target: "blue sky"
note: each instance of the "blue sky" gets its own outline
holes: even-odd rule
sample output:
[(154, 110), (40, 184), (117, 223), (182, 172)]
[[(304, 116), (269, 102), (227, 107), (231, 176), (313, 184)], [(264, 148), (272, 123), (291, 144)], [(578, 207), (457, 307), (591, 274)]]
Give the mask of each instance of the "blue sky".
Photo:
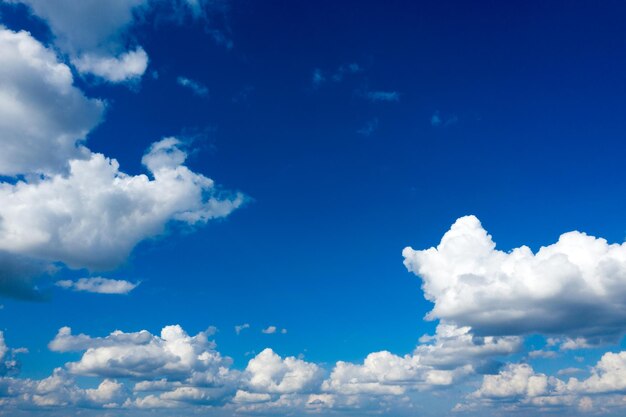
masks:
[(624, 173), (626, 8), (621, 2), (408, 2), (236, 2), (224, 0), (149, 0), (83, 1), (6, 0), (0, 3), (0, 224), (0, 407), (9, 415), (308, 415), (561, 415), (622, 415), (625, 391), (626, 269)]

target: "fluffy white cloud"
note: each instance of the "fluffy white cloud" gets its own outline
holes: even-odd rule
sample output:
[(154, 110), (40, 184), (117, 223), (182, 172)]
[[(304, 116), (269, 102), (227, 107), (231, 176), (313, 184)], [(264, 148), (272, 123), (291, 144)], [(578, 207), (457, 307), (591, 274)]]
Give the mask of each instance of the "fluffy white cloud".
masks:
[(217, 381), (231, 362), (229, 358), (224, 358), (215, 349), (215, 344), (207, 339), (213, 330), (190, 336), (178, 325), (163, 327), (160, 336), (155, 336), (144, 330), (136, 333), (126, 333), (117, 331), (104, 338), (93, 338), (83, 335), (72, 336), (70, 328), (62, 328), (49, 346), (53, 351), (85, 351), (79, 361), (66, 364), (68, 371), (74, 374), (107, 377), (125, 377), (137, 379), (167, 378), (174, 380), (183, 380), (189, 378), (201, 379), (205, 382)]
[(618, 353), (609, 352), (604, 354), (600, 360), (593, 369), (590, 377), (581, 381), (575, 378), (571, 378), (567, 383), (567, 389), (574, 392), (586, 394), (611, 393), (617, 392), (626, 393), (626, 350)]
[(146, 70), (148, 65), (148, 54), (139, 46), (136, 50), (123, 53), (119, 56), (100, 56), (96, 54), (85, 54), (72, 60), (73, 64), (79, 72), (93, 74), (114, 83), (122, 82), (140, 78)]
[(487, 398), (513, 398), (534, 397), (546, 394), (548, 390), (548, 377), (543, 374), (536, 374), (530, 365), (524, 364), (510, 364), (497, 375), (484, 375), (481, 388), (473, 394), (474, 397)]
[[(496, 375), (484, 375), (481, 387), (469, 396), (467, 403), (458, 405), (459, 410), (466, 408), (474, 408), (478, 405), (505, 405), (510, 408), (511, 404), (515, 407), (575, 407), (583, 411), (590, 411), (595, 407), (592, 398), (601, 398), (599, 402), (606, 406), (615, 407), (622, 407), (626, 405), (620, 398), (626, 391), (626, 352), (613, 353), (609, 352), (604, 354), (597, 364), (590, 370), (590, 376), (584, 379), (570, 378), (566, 381), (540, 373), (536, 373), (529, 364), (509, 364)], [(561, 375), (572, 373), (571, 368), (557, 374)], [(581, 369), (574, 369), (577, 374)]]
[[(72, 0), (3, 0), (10, 3), (22, 3), (28, 5), (34, 14), (46, 21), (55, 37), (54, 43), (69, 56), (79, 72), (92, 74), (113, 83), (125, 82), (141, 77), (147, 68), (148, 56), (131, 35), (131, 27), (158, 13), (160, 19), (167, 19), (177, 22), (182, 22), (186, 16), (196, 19), (208, 20), (210, 14), (223, 12), (222, 7), (215, 2), (208, 0), (83, 0), (77, 4)], [(209, 31), (217, 42), (229, 44), (223, 33), (214, 29)]]
[(92, 277), (90, 278), (81, 278), (77, 281), (65, 280), (60, 280), (56, 282), (56, 285), (62, 288), (78, 291), (105, 294), (127, 294), (139, 285), (139, 283), (133, 283), (128, 281), (111, 279), (100, 277)]
[(460, 326), (470, 326), (477, 335), (521, 335), (531, 333), (562, 335), (573, 338), (584, 338), (589, 344), (615, 340), (624, 333), (626, 320), (626, 244), (608, 244), (604, 239), (592, 237), (580, 232), (571, 232), (561, 235), (557, 243), (541, 248), (535, 255), (526, 245), (507, 252), (496, 250), (494, 243), (475, 216), (466, 216), (456, 221), (437, 247), (424, 250), (404, 249), (405, 264), (408, 269), (421, 277), (426, 298), (435, 304), (428, 317), (432, 319), (441, 319)]
[[(329, 378), (322, 385), (322, 390), (346, 395), (363, 394), (388, 395), (401, 395), (405, 393), (409, 384), (414, 385), (419, 381), (424, 381), (427, 377), (425, 367), (419, 364), (419, 360), (415, 357), (408, 355), (401, 357), (386, 351), (382, 351), (368, 354), (362, 365), (358, 365), (341, 361), (337, 362)], [(443, 371), (432, 375), (431, 381), (447, 383), (452, 377), (449, 373)]]
[(420, 364), (437, 368), (448, 369), (470, 365), (474, 368), (479, 368), (489, 364), (484, 362), (494, 357), (512, 354), (521, 350), (523, 339), (515, 336), (494, 337), (490, 336), (483, 337), (474, 335), (469, 327), (459, 327), (445, 323), (438, 325), (434, 336), (423, 336), (420, 340), (421, 344), (414, 350), (414, 355), (418, 357)]
[(0, 175), (22, 177), (17, 181), (0, 183), (0, 291), (4, 294), (25, 298), (40, 296), (33, 288), (34, 277), (53, 271), (46, 262), (62, 262), (71, 267), (97, 269), (113, 268), (123, 261), (140, 240), (160, 234), (169, 222), (176, 221), (191, 225), (226, 216), (243, 203), (242, 195), (219, 192), (211, 179), (191, 171), (184, 164), (186, 157), (181, 142), (174, 138), (166, 138), (152, 145), (141, 161), (150, 175), (129, 175), (119, 170), (117, 161), (91, 151), (80, 143), (100, 120), (104, 106), (101, 101), (88, 99), (74, 86), (70, 69), (58, 61), (56, 55), (25, 32), (14, 32), (0, 27), (0, 53), (3, 63), (0, 67), (0, 144), (4, 147), (0, 157)]
[(222, 198), (216, 193), (212, 179), (191, 171), (181, 163), (187, 155), (179, 149), (180, 142), (173, 138), (167, 138), (154, 144), (142, 160), (154, 178), (143, 175), (131, 176), (120, 171), (117, 161), (92, 153), (89, 160), (71, 160), (69, 176), (55, 175), (43, 180), (31, 182), (20, 181), (15, 184), (0, 184), (0, 217), (3, 221), (0, 237), (0, 250), (55, 261), (61, 261), (72, 267), (106, 268), (115, 266), (124, 260), (139, 241), (160, 233), (169, 221), (176, 220), (189, 224), (203, 223), (214, 218), (224, 217), (243, 203), (243, 197), (239, 194)]
[(89, 151), (80, 144), (90, 130), (99, 123), (105, 106), (101, 101), (87, 98), (73, 84), (73, 78), (70, 69), (58, 60), (54, 52), (44, 47), (27, 32), (14, 32), (0, 27), (0, 118), (0, 141), (2, 148), (0, 155), (0, 175), (12, 176), (18, 174), (46, 174), (67, 172), (69, 159), (89, 159)]
[(440, 324), (437, 328), (435, 335), (423, 336), (412, 355), (399, 356), (386, 351), (372, 353), (367, 356), (362, 365), (338, 361), (330, 376), (323, 384), (323, 390), (341, 395), (388, 395), (401, 396), (412, 390), (420, 390), (448, 386), (469, 375), (488, 372), (497, 367), (497, 363), (493, 362), (493, 358), (508, 355), (520, 350), (523, 340), (518, 337), (479, 337), (472, 334), (469, 327), (460, 328), (447, 324)]
[(150, 0), (113, 0), (109, 1), (89, 0), (81, 1), (78, 6), (73, 0), (58, 0), (53, 2), (44, 0), (11, 0), (15, 3), (23, 3), (29, 6), (35, 15), (45, 20), (56, 38), (55, 42), (64, 52), (69, 54), (78, 70), (85, 73), (92, 73), (112, 82), (119, 82), (142, 75), (146, 68), (147, 56), (141, 47), (134, 52), (124, 50), (127, 37), (126, 32), (134, 20), (140, 6), (147, 6)]
[(302, 392), (313, 388), (321, 382), (321, 369), (315, 364), (303, 361), (294, 357), (290, 357), (282, 358), (271, 349), (267, 348), (250, 360), (246, 368), (245, 373), (247, 380), (247, 384), (251, 391), (263, 393), (278, 393), (282, 394), (289, 393)]

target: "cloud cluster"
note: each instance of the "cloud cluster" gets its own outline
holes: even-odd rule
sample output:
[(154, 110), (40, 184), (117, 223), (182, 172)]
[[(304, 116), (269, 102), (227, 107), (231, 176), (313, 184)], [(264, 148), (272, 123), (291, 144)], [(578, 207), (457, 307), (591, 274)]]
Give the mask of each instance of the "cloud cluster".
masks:
[[(224, 6), (218, 2), (207, 0), (83, 0), (77, 5), (73, 0), (58, 0), (53, 2), (46, 0), (4, 0), (11, 3), (21, 3), (27, 5), (34, 14), (46, 22), (54, 36), (54, 44), (70, 57), (71, 62), (80, 73), (93, 75), (112, 83), (118, 83), (136, 80), (142, 76), (147, 68), (149, 59), (148, 55), (132, 35), (132, 27), (156, 15), (161, 20), (167, 19), (181, 23), (188, 15), (191, 19), (208, 21), (209, 17), (223, 12)], [(210, 31), (219, 43), (229, 43), (222, 32), (214, 29)]]
[(581, 379), (571, 377), (567, 380), (563, 380), (556, 377), (538, 373), (529, 364), (509, 364), (497, 374), (484, 376), (480, 388), (468, 396), (465, 402), (456, 406), (458, 410), (474, 409), (479, 406), (496, 407), (504, 405), (510, 407), (512, 403), (515, 408), (531, 407), (550, 408), (577, 408), (581, 411), (591, 411), (595, 409), (607, 411), (607, 407), (625, 406), (614, 395), (626, 393), (626, 351), (615, 353), (609, 352), (604, 354), (595, 366), (591, 368), (589, 377)]
[(560, 336), (590, 344), (617, 341), (626, 330), (626, 244), (610, 244), (605, 240), (574, 231), (561, 235), (556, 243), (543, 247), (535, 254), (526, 245), (504, 253), (496, 249), (495, 244), (475, 216), (467, 216), (457, 220), (443, 237), (439, 246), (424, 250), (404, 249), (403, 254), (407, 268), (422, 278), (425, 297), (435, 304), (427, 318), (444, 320), (459, 326), (469, 326), (474, 333), (481, 335), (523, 335), (533, 333)]
[(24, 174), (62, 173), (67, 171), (69, 159), (85, 159), (89, 157), (89, 152), (81, 143), (89, 132), (100, 122), (104, 109), (104, 103), (100, 100), (87, 98), (82, 92), (73, 85), (73, 78), (70, 68), (59, 61), (53, 51), (45, 47), (26, 32), (16, 32), (0, 27), (0, 119), (0, 140), (3, 148), (0, 154), (0, 175), (9, 176)]
[(87, 98), (74, 85), (70, 69), (59, 61), (53, 51), (46, 48), (26, 32), (14, 32), (0, 27), (0, 53), (3, 58), (0, 74), (0, 141), (4, 148), (0, 156), (0, 175), (13, 176), (13, 180), (0, 183), (0, 290), (3, 294), (26, 298), (35, 296), (33, 277), (52, 271), (49, 262), (61, 262), (73, 268), (110, 269), (122, 263), (141, 240), (160, 234), (170, 222), (192, 225), (202, 224), (212, 219), (225, 217), (243, 203), (242, 194), (221, 192), (210, 178), (192, 171), (184, 165), (187, 154), (181, 141), (173, 137), (165, 138), (152, 144), (141, 160), (148, 174), (130, 175), (121, 171), (116, 160), (91, 151), (82, 144), (86, 135), (100, 122), (104, 106), (101, 101)]
[(70, 160), (69, 175), (55, 174), (44, 180), (0, 185), (0, 216), (3, 221), (0, 237), (0, 250), (53, 261), (60, 261), (72, 267), (111, 268), (122, 262), (139, 241), (162, 232), (165, 225), (173, 219), (189, 224), (203, 223), (211, 219), (224, 217), (242, 204), (243, 197), (237, 194), (221, 198), (215, 191), (212, 180), (181, 165), (186, 155), (179, 147), (180, 143), (176, 138), (166, 138), (154, 144), (142, 160), (153, 178), (144, 175), (131, 176), (120, 171), (117, 161), (107, 158), (101, 154), (91, 154), (88, 160)]

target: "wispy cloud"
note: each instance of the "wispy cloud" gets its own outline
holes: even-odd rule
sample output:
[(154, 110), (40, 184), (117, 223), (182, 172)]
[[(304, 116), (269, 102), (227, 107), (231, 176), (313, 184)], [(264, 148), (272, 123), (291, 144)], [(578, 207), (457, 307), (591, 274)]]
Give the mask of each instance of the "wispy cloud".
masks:
[(398, 102), (400, 99), (400, 94), (396, 91), (369, 91), (365, 93), (365, 97), (369, 100), (373, 102)]
[(456, 115), (442, 116), (439, 111), (435, 111), (435, 112), (431, 117), (430, 122), (431, 126), (436, 127), (444, 127), (453, 125), (458, 122), (458, 118)]
[(196, 95), (200, 97), (207, 97), (209, 93), (208, 88), (202, 84), (198, 82), (185, 77), (179, 76), (177, 79), (177, 83), (182, 86), (189, 89)]
[(345, 75), (355, 74), (363, 71), (363, 68), (357, 63), (351, 63), (349, 64), (342, 65), (331, 75), (331, 79), (336, 82), (342, 81)]
[(312, 76), (312, 82), (313, 86), (317, 88), (326, 81), (326, 79), (321, 69), (317, 68), (316, 67), (313, 71)]
[(324, 71), (319, 68), (314, 68), (312, 75), (312, 82), (314, 87), (317, 88), (327, 81), (331, 81), (337, 83), (343, 81), (346, 76), (359, 73), (365, 70), (357, 63), (350, 63), (341, 65), (334, 71)]
[(234, 326), (235, 332), (238, 336), (243, 330), (251, 328), (249, 323), (243, 323), (245, 324), (237, 325), (235, 327)]
[(104, 294), (127, 294), (138, 286), (141, 282), (133, 283), (128, 281), (111, 279), (100, 277), (93, 277), (91, 278), (81, 278), (77, 281), (67, 280), (61, 280), (56, 282), (56, 285), (65, 289), (70, 289), (74, 291), (86, 292)]
[(370, 120), (363, 127), (356, 131), (359, 135), (360, 134), (364, 136), (369, 136), (374, 133), (374, 131), (378, 128), (378, 124), (379, 124), (378, 118), (374, 118)]

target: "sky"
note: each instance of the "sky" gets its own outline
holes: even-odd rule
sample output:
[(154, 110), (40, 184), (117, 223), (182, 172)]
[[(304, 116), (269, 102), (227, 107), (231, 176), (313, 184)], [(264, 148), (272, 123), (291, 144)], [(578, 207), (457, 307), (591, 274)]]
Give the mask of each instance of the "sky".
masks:
[(626, 120), (626, 4), (619, 1), (388, 1), (81, 0), (0, 0), (0, 416), (419, 416), (622, 416), (626, 411), (626, 178), (624, 167)]

